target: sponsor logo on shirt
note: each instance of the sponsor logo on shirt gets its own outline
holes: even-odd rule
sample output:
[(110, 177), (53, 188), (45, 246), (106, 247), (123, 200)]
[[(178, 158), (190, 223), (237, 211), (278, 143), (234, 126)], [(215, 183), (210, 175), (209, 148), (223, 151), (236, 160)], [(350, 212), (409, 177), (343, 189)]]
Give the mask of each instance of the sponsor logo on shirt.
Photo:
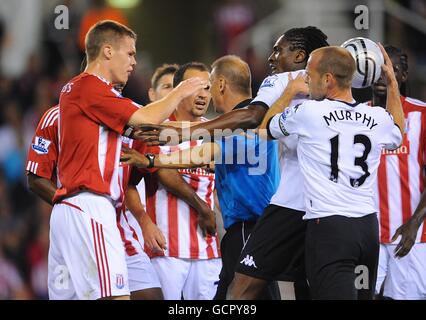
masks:
[(410, 154), (410, 143), (408, 139), (406, 138), (404, 138), (402, 145), (398, 148), (394, 150), (388, 150), (383, 148), (382, 150), (382, 154), (383, 156), (400, 155), (406, 155)]
[(405, 119), (405, 131), (402, 143), (400, 147), (394, 150), (388, 150), (383, 148), (382, 151), (382, 155), (384, 156), (397, 155), (409, 155), (410, 153), (410, 142), (408, 138), (407, 134), (409, 130), (409, 124), (408, 119)]
[(272, 75), (274, 76), (271, 76), (265, 79), (262, 83), (260, 87), (260, 88), (269, 87), (274, 87), (275, 85), (275, 83), (278, 78), (276, 75)]
[(32, 149), (38, 154), (47, 154), (48, 152), (49, 145), (51, 144), (51, 141), (48, 140), (43, 138), (43, 137), (36, 136), (35, 139), (34, 143), (32, 145)]

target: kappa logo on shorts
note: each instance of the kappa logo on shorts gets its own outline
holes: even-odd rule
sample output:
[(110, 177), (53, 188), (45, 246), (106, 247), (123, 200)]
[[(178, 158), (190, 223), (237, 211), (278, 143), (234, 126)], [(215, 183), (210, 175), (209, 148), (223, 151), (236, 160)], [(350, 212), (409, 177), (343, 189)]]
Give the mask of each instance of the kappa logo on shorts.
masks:
[(253, 267), (257, 269), (257, 267), (254, 260), (252, 256), (248, 255), (246, 255), (246, 256), (240, 263), (250, 267)]
[(116, 284), (115, 284), (118, 289), (120, 289), (124, 288), (124, 278), (122, 274), (116, 274)]
[(49, 145), (51, 144), (51, 141), (48, 140), (43, 138), (43, 137), (36, 136), (33, 144), (32, 145), (32, 149), (38, 154), (47, 154), (48, 152)]

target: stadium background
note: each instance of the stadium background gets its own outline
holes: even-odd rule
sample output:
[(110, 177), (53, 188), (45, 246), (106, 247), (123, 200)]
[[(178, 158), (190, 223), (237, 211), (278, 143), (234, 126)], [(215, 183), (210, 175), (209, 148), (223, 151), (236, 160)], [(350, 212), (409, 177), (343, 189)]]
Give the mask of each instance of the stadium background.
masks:
[[(351, 37), (362, 36), (403, 48), (409, 54), (409, 96), (426, 101), (426, 0), (420, 0), (349, 0), (345, 1), (331, 0), (262, 0), (113, 0), (109, 1), (71, 0), (1, 0), (0, 5), (0, 299), (46, 299), (48, 227), (51, 208), (38, 199), (27, 190), (24, 166), (28, 148), (38, 120), (48, 107), (56, 104), (61, 87), (74, 75), (79, 72), (83, 54), (80, 44), (84, 31), (80, 30), (84, 21), (96, 21), (98, 6), (108, 6), (107, 16), (123, 19), (138, 33), (137, 54), (138, 65), (125, 90), (125, 95), (143, 104), (147, 103), (147, 91), (153, 70), (162, 63), (182, 63), (195, 60), (209, 64), (222, 55), (229, 53), (238, 54), (250, 64), (253, 77), (253, 86), (255, 91), (268, 72), (267, 60), (273, 43), (280, 34), (292, 27), (315, 25), (328, 34), (330, 44), (340, 44)], [(369, 10), (369, 29), (359, 31), (354, 27), (355, 7), (361, 4), (366, 5)], [(55, 21), (59, 14), (54, 11), (58, 5), (66, 5), (69, 13), (69, 29), (56, 30)], [(369, 99), (369, 89), (355, 93), (362, 100)], [(208, 113), (214, 116), (214, 109)]]

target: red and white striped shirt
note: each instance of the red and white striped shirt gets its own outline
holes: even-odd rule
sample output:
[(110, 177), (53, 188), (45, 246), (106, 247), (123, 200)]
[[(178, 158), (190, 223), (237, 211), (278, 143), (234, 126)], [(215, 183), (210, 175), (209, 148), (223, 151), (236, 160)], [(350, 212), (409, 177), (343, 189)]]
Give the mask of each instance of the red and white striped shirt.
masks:
[[(204, 239), (201, 229), (198, 224), (198, 212), (187, 204), (187, 203), (168, 192), (154, 176), (148, 176), (146, 179), (146, 209), (152, 220), (162, 232), (167, 241), (167, 250), (162, 254), (153, 253), (145, 246), (145, 250), (150, 257), (159, 256), (165, 256), (192, 259), (207, 259), (220, 258), (220, 250), (219, 241), (217, 236), (208, 236)], [(182, 169), (178, 170), (186, 182), (190, 185), (200, 198), (204, 200), (213, 211), (214, 202), (213, 195), (215, 174), (201, 168), (195, 169)], [(201, 144), (202, 140), (198, 141), (184, 142), (177, 146), (169, 147), (164, 146), (160, 147), (162, 153), (168, 153), (186, 149)], [(176, 120), (171, 117), (170, 120)]]
[[(116, 210), (117, 226), (119, 230), (125, 249), (127, 255), (132, 256), (138, 253), (137, 248), (134, 243), (135, 241), (139, 241), (137, 234), (135, 230), (129, 223), (128, 218), (126, 214), (126, 208), (124, 204), (124, 197), (127, 187), (130, 175), (130, 171), (131, 167), (128, 165), (124, 165), (120, 162), (118, 173), (118, 181), (120, 188), (120, 196), (115, 205)], [(122, 146), (132, 148), (133, 140), (129, 138), (122, 136)]]
[(133, 113), (138, 110), (138, 105), (129, 99), (122, 97), (120, 93), (116, 91), (110, 83), (99, 77), (87, 73), (83, 73), (72, 79), (61, 91), (59, 107), (59, 145), (58, 174), (62, 187), (56, 191), (54, 202), (77, 193), (83, 190), (108, 196), (114, 201), (120, 198), (120, 188), (118, 182), (118, 174), (119, 158), (121, 150), (121, 133)]
[(58, 146), (58, 124), (59, 106), (55, 106), (48, 109), (44, 114), (39, 122), (29, 149), (27, 158), (26, 171), (50, 180), (57, 184), (56, 168), (58, 153), (57, 144)]
[[(55, 106), (47, 110), (41, 119), (38, 125), (31, 145), (29, 149), (26, 171), (35, 174), (40, 177), (48, 179), (56, 183), (57, 179), (56, 174), (56, 170), (58, 155), (58, 122), (59, 106)], [(117, 201), (115, 202), (117, 214), (117, 225), (127, 254), (130, 256), (137, 254), (138, 252), (134, 242), (139, 240), (135, 230), (130, 224), (125, 212), (124, 201), (124, 196), (128, 182), (130, 166), (120, 164), (117, 177), (120, 190), (120, 195)], [(133, 144), (133, 140), (122, 136), (122, 145), (131, 148)]]
[[(389, 243), (397, 228), (407, 221), (413, 214), (420, 200), (421, 193), (423, 192), (425, 179), (424, 167), (426, 163), (426, 103), (411, 98), (401, 97), (406, 123), (402, 146), (395, 151), (383, 150), (380, 165), (378, 169), (378, 174), (376, 190), (376, 202), (379, 214), (380, 230), (380, 242), (385, 244)], [(426, 242), (426, 231), (424, 223), (419, 229), (417, 236), (417, 242)]]

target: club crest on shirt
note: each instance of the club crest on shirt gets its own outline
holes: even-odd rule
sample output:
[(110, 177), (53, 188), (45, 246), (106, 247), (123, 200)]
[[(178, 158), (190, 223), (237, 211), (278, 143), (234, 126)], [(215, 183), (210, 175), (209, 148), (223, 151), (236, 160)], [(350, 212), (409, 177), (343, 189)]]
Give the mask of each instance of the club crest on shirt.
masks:
[(43, 137), (36, 136), (33, 144), (32, 145), (32, 149), (38, 154), (47, 154), (48, 152), (49, 145), (51, 144), (51, 141), (48, 140), (43, 138)]
[(276, 75), (272, 75), (274, 76), (267, 77), (262, 83), (260, 87), (260, 88), (269, 87), (274, 87), (275, 85), (276, 80), (277, 82), (278, 76)]
[(286, 117), (286, 112), (283, 112), (278, 122), (279, 122), (279, 125), (280, 129), (285, 136), (288, 136), (289, 134), (286, 129), (284, 123), (286, 119), (287, 115)]
[(124, 278), (122, 274), (116, 274), (116, 284), (115, 284), (118, 289), (120, 289), (124, 288)]

